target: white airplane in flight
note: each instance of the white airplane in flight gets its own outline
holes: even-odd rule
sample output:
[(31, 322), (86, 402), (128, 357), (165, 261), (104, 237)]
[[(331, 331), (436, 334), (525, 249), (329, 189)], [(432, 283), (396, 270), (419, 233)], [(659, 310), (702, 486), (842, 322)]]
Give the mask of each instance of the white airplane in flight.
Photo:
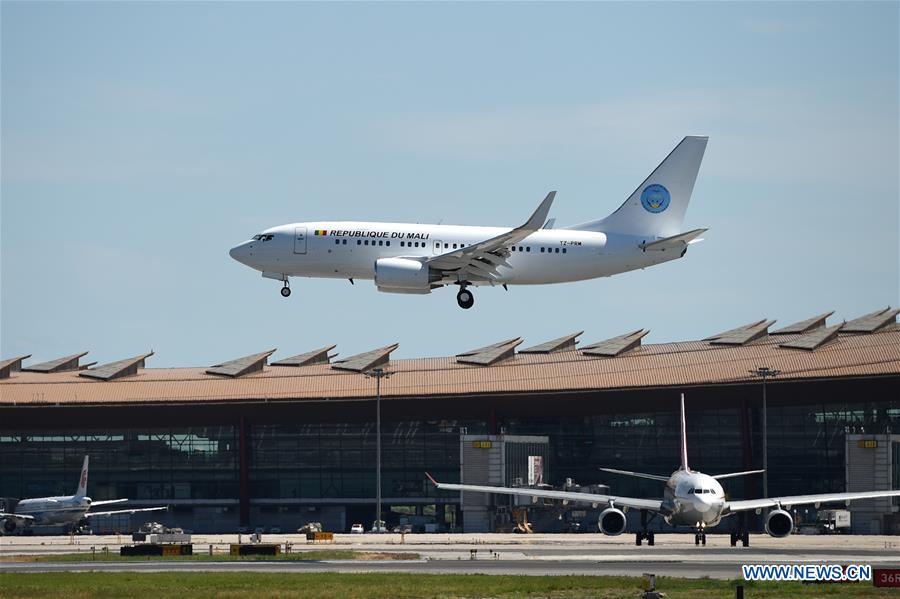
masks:
[(0, 511), (0, 534), (13, 534), (20, 525), (25, 532), (33, 527), (52, 526), (66, 526), (73, 530), (80, 530), (88, 524), (88, 519), (95, 516), (166, 510), (166, 507), (139, 508), (98, 512), (88, 512), (92, 507), (127, 502), (129, 499), (121, 499), (94, 501), (86, 495), (88, 476), (89, 457), (85, 456), (77, 489), (75, 495), (26, 499), (18, 501), (9, 513)]
[[(765, 532), (773, 537), (780, 538), (790, 535), (794, 526), (793, 519), (789, 511), (793, 506), (825, 503), (900, 496), (900, 490), (804, 495), (731, 501), (727, 499), (719, 480), (764, 472), (759, 470), (713, 475), (704, 474), (688, 467), (684, 399), (683, 393), (681, 399), (681, 465), (670, 477), (604, 468), (603, 471), (665, 482), (663, 499), (646, 499), (585, 493), (534, 489), (439, 483), (426, 473), (427, 477), (440, 489), (511, 495), (588, 503), (608, 506), (599, 514), (598, 529), (606, 535), (615, 536), (623, 533), (626, 527), (625, 511), (630, 508), (641, 511), (642, 530), (636, 533), (636, 545), (641, 545), (643, 539), (647, 539), (649, 545), (654, 545), (654, 533), (647, 531), (648, 517), (662, 516), (666, 523), (674, 527), (687, 527), (695, 529), (695, 544), (706, 544), (706, 529), (717, 525), (723, 518), (743, 512), (775, 508), (765, 517)], [(749, 532), (742, 526), (738, 532), (731, 533), (731, 545), (735, 546), (739, 540), (745, 548), (749, 545)]]
[(460, 308), (470, 309), (475, 301), (470, 286), (550, 284), (591, 279), (644, 268), (682, 257), (688, 248), (707, 229), (697, 229), (685, 232), (681, 230), (708, 137), (685, 137), (666, 158), (614, 213), (603, 219), (554, 230), (547, 218), (556, 192), (550, 192), (525, 224), (513, 229), (496, 227), (331, 221), (293, 223), (270, 228), (229, 250), (232, 258), (261, 272), (263, 277), (283, 281), (282, 296), (290, 296), (289, 277), (373, 279), (379, 292), (425, 294), (440, 286), (459, 285), (457, 300)]

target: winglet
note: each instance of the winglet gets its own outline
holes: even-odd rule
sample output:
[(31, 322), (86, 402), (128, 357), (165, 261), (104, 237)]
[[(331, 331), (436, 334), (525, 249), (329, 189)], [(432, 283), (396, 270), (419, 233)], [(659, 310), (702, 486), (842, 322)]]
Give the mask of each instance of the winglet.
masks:
[(539, 230), (547, 220), (550, 208), (556, 195), (556, 191), (550, 191), (545, 198), (526, 223), (521, 227), (535, 231)]
[(440, 484), (427, 472), (425, 472), (426, 476), (436, 488)]

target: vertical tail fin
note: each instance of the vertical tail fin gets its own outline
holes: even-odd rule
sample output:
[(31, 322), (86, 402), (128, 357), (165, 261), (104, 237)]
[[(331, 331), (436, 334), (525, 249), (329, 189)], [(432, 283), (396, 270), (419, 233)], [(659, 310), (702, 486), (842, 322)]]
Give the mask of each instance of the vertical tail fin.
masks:
[(686, 136), (615, 212), (601, 220), (584, 223), (566, 228), (578, 230), (599, 231), (660, 238), (673, 236), (683, 232), (682, 226), (707, 143), (708, 137)]
[(681, 436), (680, 441), (681, 461), (680, 468), (681, 470), (690, 471), (688, 463), (687, 446), (687, 437), (685, 412), (684, 393), (681, 394), (680, 409), (680, 420)]
[(85, 456), (82, 468), (76, 493), (75, 494), (76, 497), (84, 497), (86, 493), (88, 478), (89, 456)]

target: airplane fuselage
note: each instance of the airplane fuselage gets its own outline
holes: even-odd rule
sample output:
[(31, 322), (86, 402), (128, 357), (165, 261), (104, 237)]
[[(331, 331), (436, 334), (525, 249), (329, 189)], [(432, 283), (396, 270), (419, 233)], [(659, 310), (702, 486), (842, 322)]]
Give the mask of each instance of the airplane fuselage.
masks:
[(21, 500), (16, 505), (14, 513), (18, 515), (30, 516), (34, 518), (31, 526), (47, 526), (67, 524), (78, 524), (85, 516), (91, 506), (91, 501), (90, 497), (65, 496), (47, 497)]
[[(429, 258), (477, 243), (507, 232), (510, 228), (470, 226), (337, 221), (295, 223), (271, 228), (232, 249), (231, 257), (275, 279), (280, 276), (358, 279), (375, 279), (375, 261), (384, 258)], [(604, 277), (657, 264), (678, 258), (682, 255), (673, 251), (643, 251), (639, 245), (657, 238), (568, 229), (543, 229), (508, 247), (507, 265), (499, 268), (499, 276), (488, 280), (458, 280), (451, 274), (445, 274), (438, 282), (444, 284), (463, 283), (471, 285), (529, 285), (558, 283)]]
[(721, 520), (725, 507), (725, 495), (721, 484), (709, 475), (693, 471), (678, 470), (672, 474), (666, 484), (662, 507), (666, 522), (673, 526), (682, 526), (696, 528), (703, 528), (717, 525)]

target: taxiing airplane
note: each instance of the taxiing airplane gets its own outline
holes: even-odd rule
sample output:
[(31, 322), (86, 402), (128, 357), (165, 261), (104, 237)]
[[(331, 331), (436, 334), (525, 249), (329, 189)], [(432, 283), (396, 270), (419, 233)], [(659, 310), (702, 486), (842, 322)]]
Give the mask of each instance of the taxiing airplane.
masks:
[[(886, 497), (900, 496), (900, 490), (804, 495), (731, 501), (727, 499), (719, 480), (764, 472), (759, 470), (713, 475), (708, 475), (692, 469), (688, 466), (684, 398), (681, 394), (681, 465), (670, 477), (604, 468), (600, 469), (608, 472), (660, 481), (666, 483), (662, 499), (646, 499), (585, 493), (534, 489), (439, 483), (426, 473), (431, 482), (440, 489), (484, 493), (490, 493), (590, 503), (596, 506), (607, 505), (598, 518), (598, 529), (606, 535), (617, 536), (626, 530), (626, 509), (640, 510), (642, 530), (636, 533), (636, 545), (641, 545), (643, 539), (647, 539), (649, 545), (654, 545), (654, 533), (647, 530), (648, 517), (662, 516), (666, 523), (674, 527), (689, 527), (695, 530), (695, 544), (706, 544), (706, 529), (717, 525), (723, 518), (743, 512), (775, 508), (765, 516), (765, 532), (773, 537), (780, 538), (790, 535), (795, 525), (789, 511), (793, 506), (839, 502)], [(749, 543), (749, 533), (742, 524), (739, 531), (731, 533), (731, 545), (735, 546), (739, 540), (745, 548)]]
[(32, 527), (55, 526), (65, 526), (74, 531), (79, 530), (87, 526), (89, 518), (97, 516), (153, 511), (167, 510), (167, 507), (139, 508), (97, 512), (88, 512), (92, 507), (127, 502), (129, 499), (121, 499), (94, 501), (86, 495), (88, 476), (89, 457), (85, 456), (77, 489), (74, 495), (25, 499), (18, 501), (8, 513), (0, 511), (0, 534), (12, 534), (21, 526), (22, 532), (29, 531)]
[(468, 287), (549, 284), (605, 277), (679, 259), (706, 229), (681, 230), (707, 141), (707, 137), (685, 137), (666, 158), (614, 213), (603, 219), (558, 229), (547, 218), (556, 192), (550, 192), (526, 223), (513, 229), (496, 227), (331, 221), (291, 223), (268, 229), (229, 250), (233, 259), (262, 272), (262, 276), (284, 282), (280, 293), (286, 298), (291, 294), (289, 277), (373, 279), (379, 291), (408, 294), (427, 294), (439, 287), (458, 284), (457, 302), (462, 309), (472, 308), (475, 299)]

